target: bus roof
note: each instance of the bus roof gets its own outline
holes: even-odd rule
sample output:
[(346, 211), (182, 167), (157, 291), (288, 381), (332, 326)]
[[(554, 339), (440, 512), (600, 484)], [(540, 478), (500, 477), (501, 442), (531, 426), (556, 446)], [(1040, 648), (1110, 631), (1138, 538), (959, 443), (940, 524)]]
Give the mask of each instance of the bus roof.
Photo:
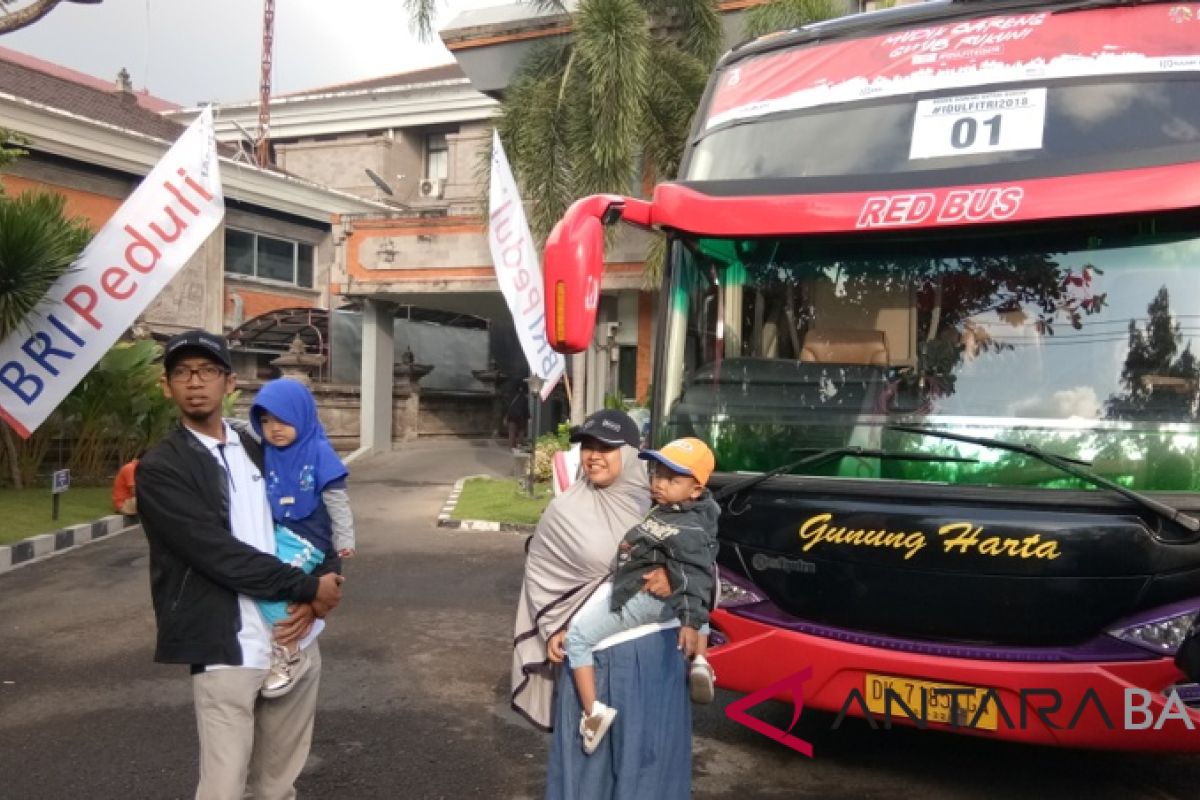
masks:
[[(721, 59), (718, 69), (745, 58), (777, 50), (810, 44), (862, 37), (947, 21), (1028, 11), (1047, 12), (1158, 4), (1180, 4), (1180, 0), (1059, 0), (1055, 2), (1036, 2), (1032, 0), (929, 0), (923, 3), (849, 15), (808, 25), (788, 31), (771, 33), (737, 45)], [(1187, 5), (1196, 0), (1182, 0)]]
[(676, 183), (659, 185), (646, 224), (713, 236), (772, 236), (798, 232), (839, 233), (872, 228), (912, 228), (1124, 214), (1198, 207), (1200, 190), (1200, 1), (1064, 0), (1057, 2), (943, 0), (842, 19), (766, 37), (725, 57), (708, 85)]

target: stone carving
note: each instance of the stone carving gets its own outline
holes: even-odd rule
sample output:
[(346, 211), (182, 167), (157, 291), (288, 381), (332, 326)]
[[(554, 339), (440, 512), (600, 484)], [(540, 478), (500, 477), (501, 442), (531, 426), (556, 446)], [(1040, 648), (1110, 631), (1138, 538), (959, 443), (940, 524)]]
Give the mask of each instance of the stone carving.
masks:
[(416, 363), (414, 353), (407, 347), (394, 367), (395, 387), (402, 388), (416, 389), (421, 379), (435, 368), (431, 365)]
[(324, 355), (307, 353), (306, 346), (300, 336), (296, 335), (292, 341), (286, 353), (272, 360), (271, 364), (279, 369), (282, 377), (294, 379), (308, 386), (312, 384), (312, 373), (324, 365), (326, 359)]

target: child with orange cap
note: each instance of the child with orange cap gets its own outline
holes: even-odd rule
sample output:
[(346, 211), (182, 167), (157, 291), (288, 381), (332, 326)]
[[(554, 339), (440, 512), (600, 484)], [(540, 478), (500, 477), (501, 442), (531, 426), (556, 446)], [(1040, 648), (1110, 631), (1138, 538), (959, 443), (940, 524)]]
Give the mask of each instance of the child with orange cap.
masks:
[[(714, 674), (704, 655), (715, 580), (713, 568), (717, 549), (716, 532), (720, 509), (705, 486), (716, 464), (710, 448), (698, 438), (682, 438), (671, 442), (659, 450), (644, 450), (639, 457), (651, 462), (651, 495), (654, 505), (644, 520), (627, 533), (619, 547), (609, 604), (589, 603), (573, 618), (565, 643), (582, 709), (580, 728), (585, 754), (593, 754), (618, 712), (596, 699), (593, 650), (600, 641), (614, 634), (643, 625), (676, 619), (680, 620), (679, 647), (692, 661), (690, 680), (692, 698), (698, 702), (712, 702)], [(645, 572), (658, 567), (665, 567), (672, 592), (665, 601), (643, 591)]]

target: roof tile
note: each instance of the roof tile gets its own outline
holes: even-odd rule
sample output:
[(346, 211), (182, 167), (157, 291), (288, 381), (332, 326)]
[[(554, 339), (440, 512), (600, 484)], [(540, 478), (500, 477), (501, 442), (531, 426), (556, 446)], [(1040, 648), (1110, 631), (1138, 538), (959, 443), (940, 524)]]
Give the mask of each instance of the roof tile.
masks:
[(183, 126), (142, 105), (143, 95), (107, 89), (103, 81), (0, 47), (0, 91), (33, 102), (72, 113), (83, 117), (165, 140), (174, 140), (185, 130)]

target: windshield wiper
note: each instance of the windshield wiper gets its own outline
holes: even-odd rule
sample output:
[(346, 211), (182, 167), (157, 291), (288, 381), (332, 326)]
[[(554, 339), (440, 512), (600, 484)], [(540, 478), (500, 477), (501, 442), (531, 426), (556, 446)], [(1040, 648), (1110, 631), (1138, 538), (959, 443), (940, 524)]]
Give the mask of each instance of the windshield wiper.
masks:
[(1091, 463), (1047, 452), (1029, 444), (1009, 442), (998, 439), (965, 435), (915, 426), (888, 424), (885, 429), (963, 442), (1023, 454), (1041, 461), (1066, 473), (1097, 486), (1111, 490), (1133, 501), (1142, 507), (1193, 532), (1200, 531), (1200, 520), (1140, 493), (1105, 478), (1088, 469)]
[(887, 460), (900, 460), (926, 462), (945, 462), (978, 463), (978, 459), (965, 457), (920, 453), (892, 452), (856, 446), (843, 446), (822, 450), (722, 488), (713, 494), (714, 500), (720, 500), (743, 491), (771, 478), (801, 467), (847, 457), (854, 457)]

